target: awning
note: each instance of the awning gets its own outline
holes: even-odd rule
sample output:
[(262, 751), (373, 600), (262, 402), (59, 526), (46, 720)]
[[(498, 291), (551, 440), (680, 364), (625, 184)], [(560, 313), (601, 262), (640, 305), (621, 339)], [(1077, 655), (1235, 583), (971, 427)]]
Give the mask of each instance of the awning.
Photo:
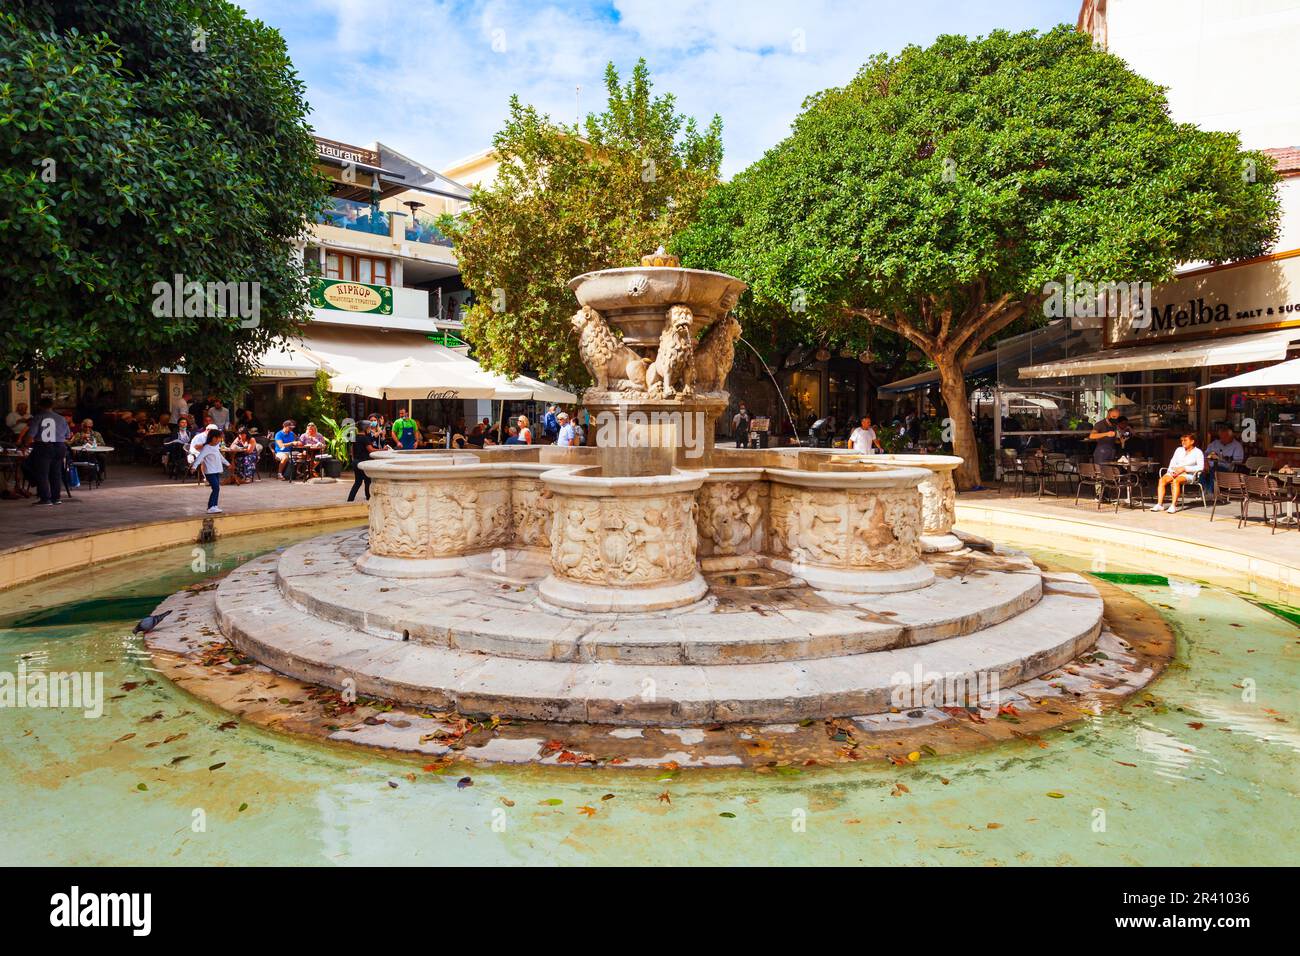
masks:
[(1200, 386), (1200, 389), (1240, 388), (1240, 389), (1263, 388), (1282, 386), (1300, 385), (1300, 359), (1294, 359), (1239, 375), (1211, 384)]
[(1180, 368), (1196, 368), (1285, 359), (1290, 342), (1300, 339), (1300, 328), (1263, 333), (1190, 341), (1179, 341), (1129, 348), (1117, 348), (1047, 363), (1019, 368), (1022, 378), (1058, 378), (1137, 371)]
[[(1013, 364), (1031, 357), (1034, 351), (1059, 341), (1070, 331), (1066, 320), (1057, 320), (1042, 328), (1008, 338), (966, 360), (963, 366), (965, 378), (996, 370), (999, 364)], [(902, 379), (880, 387), (877, 392), (882, 395), (908, 392), (938, 384), (940, 375), (936, 369)]]

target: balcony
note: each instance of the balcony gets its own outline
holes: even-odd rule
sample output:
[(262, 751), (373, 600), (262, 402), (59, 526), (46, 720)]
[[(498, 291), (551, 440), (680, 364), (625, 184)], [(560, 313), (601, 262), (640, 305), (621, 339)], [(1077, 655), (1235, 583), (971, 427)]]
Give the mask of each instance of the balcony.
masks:
[(426, 243), (451, 248), (453, 242), (437, 228), (435, 220), (431, 217), (417, 214), (413, 220), (408, 220), (405, 226), (405, 237), (407, 241)]
[(377, 205), (336, 197), (332, 197), (317, 219), (319, 223), (351, 231), (355, 231), (380, 236), (390, 236), (392, 231), (391, 214), (380, 209)]

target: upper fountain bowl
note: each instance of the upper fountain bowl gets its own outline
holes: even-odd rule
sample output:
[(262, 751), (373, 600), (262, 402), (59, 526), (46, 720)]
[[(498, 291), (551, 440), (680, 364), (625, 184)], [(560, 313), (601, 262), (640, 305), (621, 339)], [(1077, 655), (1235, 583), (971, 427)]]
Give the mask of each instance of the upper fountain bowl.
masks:
[(571, 279), (569, 284), (580, 304), (595, 309), (622, 332), (625, 344), (650, 348), (657, 346), (669, 306), (681, 304), (688, 306), (694, 315), (693, 331), (698, 332), (732, 310), (747, 286), (743, 281), (723, 273), (669, 266), (639, 266), (590, 272)]

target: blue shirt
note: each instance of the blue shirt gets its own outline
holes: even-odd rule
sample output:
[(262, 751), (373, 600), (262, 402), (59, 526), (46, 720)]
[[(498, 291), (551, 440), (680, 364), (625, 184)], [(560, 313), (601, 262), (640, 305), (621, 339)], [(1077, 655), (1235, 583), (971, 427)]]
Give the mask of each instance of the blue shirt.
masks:
[(34, 444), (50, 444), (65, 443), (70, 436), (71, 430), (64, 417), (53, 411), (49, 410), (38, 413), (32, 417), (28, 425)]
[(575, 425), (571, 422), (567, 422), (559, 432), (558, 445), (567, 446), (575, 444), (576, 434)]
[(281, 430), (275, 433), (273, 437), (276, 446), (276, 450), (281, 452), (286, 450), (288, 445), (297, 440), (297, 436), (292, 430), (288, 431)]

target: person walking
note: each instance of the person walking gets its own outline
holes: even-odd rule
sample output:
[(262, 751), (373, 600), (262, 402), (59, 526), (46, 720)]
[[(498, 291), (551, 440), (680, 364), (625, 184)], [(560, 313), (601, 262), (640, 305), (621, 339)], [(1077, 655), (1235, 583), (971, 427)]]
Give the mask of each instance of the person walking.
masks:
[(735, 442), (737, 448), (745, 447), (748, 443), (751, 421), (746, 405), (742, 400), (739, 405), (739, 409), (732, 421), (732, 431)]
[(201, 470), (211, 489), (208, 501), (207, 514), (219, 514), (223, 511), (219, 506), (220, 488), (224, 471), (227, 466), (226, 460), (221, 450), (223, 435), (222, 429), (213, 425), (194, 439), (193, 448), (195, 455), (195, 468)]
[(855, 451), (861, 454), (874, 454), (878, 450), (883, 453), (883, 447), (872, 424), (872, 419), (868, 416), (864, 416), (861, 420), (860, 425), (853, 430), (849, 438), (850, 445)]
[(372, 480), (360, 466), (364, 462), (370, 460), (372, 452), (382, 448), (381, 438), (377, 433), (378, 427), (376, 423), (371, 425), (364, 425), (358, 433), (353, 444), (352, 453), (355, 478), (347, 499), (350, 502), (354, 501), (359, 488), (364, 484), (366, 501), (370, 499), (370, 489)]
[(39, 497), (37, 505), (60, 505), (61, 484), (64, 466), (68, 455), (67, 442), (70, 436), (71, 429), (63, 415), (54, 412), (52, 398), (44, 397), (38, 404), (38, 412), (30, 421), (27, 433), (31, 436), (32, 449), (30, 459), (30, 468), (37, 487)]

